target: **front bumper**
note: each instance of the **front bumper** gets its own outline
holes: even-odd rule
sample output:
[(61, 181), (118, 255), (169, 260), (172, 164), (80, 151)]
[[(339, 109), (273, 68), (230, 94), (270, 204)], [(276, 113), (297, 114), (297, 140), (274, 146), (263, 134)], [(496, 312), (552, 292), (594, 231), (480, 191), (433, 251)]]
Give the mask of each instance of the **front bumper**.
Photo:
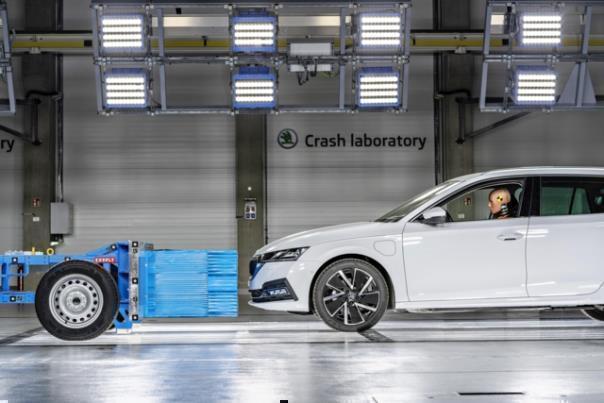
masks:
[(297, 301), (298, 299), (294, 291), (286, 278), (265, 282), (260, 290), (249, 289), (252, 297), (252, 302), (257, 303), (291, 300)]
[(263, 309), (270, 310), (304, 312), (309, 312), (309, 296), (310, 284), (315, 272), (315, 262), (299, 261), (257, 263), (252, 261), (250, 265), (251, 277), (249, 283), (249, 288), (252, 299), (250, 305)]

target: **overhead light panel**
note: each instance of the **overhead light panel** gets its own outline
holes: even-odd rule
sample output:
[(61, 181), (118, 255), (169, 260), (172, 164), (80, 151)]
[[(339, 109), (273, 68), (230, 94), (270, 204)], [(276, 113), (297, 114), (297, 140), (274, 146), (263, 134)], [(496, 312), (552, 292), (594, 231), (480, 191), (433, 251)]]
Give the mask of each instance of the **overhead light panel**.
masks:
[(562, 16), (558, 13), (522, 13), (520, 27), (522, 45), (533, 46), (555, 46), (561, 44)]
[(249, 53), (272, 53), (276, 51), (277, 23), (277, 17), (266, 13), (250, 13), (248, 14), (241, 14), (231, 17), (231, 39), (232, 45), (231, 47), (234, 52)]
[(100, 42), (103, 49), (108, 52), (140, 52), (146, 50), (146, 31), (144, 15), (132, 15), (106, 14), (101, 16), (100, 21)]
[(389, 67), (373, 67), (369, 68), (363, 68), (359, 70), (357, 78), (357, 104), (359, 108), (396, 108), (400, 107), (401, 90), (400, 75), (399, 71)]
[(241, 67), (238, 73), (234, 75), (232, 84), (233, 104), (233, 109), (270, 109), (276, 106), (276, 74), (267, 67)]
[(103, 104), (106, 109), (133, 109), (146, 108), (148, 105), (148, 79), (147, 70), (140, 68), (115, 68), (105, 72), (103, 83)]
[(553, 68), (537, 66), (517, 66), (515, 74), (514, 102), (518, 105), (525, 105), (546, 106), (556, 104), (556, 94), (557, 74)]
[(399, 13), (390, 12), (392, 13), (360, 13), (358, 17), (357, 37), (358, 35), (357, 43), (360, 48), (392, 49), (401, 47), (402, 43), (402, 19)]

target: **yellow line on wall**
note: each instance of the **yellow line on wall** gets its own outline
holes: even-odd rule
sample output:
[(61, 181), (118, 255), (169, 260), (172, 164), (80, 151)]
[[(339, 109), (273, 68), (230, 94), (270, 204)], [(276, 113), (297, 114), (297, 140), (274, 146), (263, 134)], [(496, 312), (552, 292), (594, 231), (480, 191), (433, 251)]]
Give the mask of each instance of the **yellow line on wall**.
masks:
[[(28, 49), (84, 49), (91, 48), (90, 40), (79, 39), (67, 40), (47, 40), (42, 37), (31, 40), (15, 40), (12, 44), (13, 49), (19, 50)], [(429, 48), (439, 49), (455, 47), (460, 47), (479, 48), (483, 46), (483, 40), (480, 38), (438, 38), (412, 37), (412, 48)], [(174, 39), (165, 39), (165, 45), (166, 49), (198, 48), (212, 48), (227, 49), (230, 45), (229, 39), (207, 39), (209, 40), (195, 39), (176, 38)], [(566, 47), (578, 47), (580, 44), (580, 39), (572, 38), (562, 40), (562, 44)], [(604, 46), (604, 38), (592, 38), (589, 42), (590, 47), (600, 47)], [(491, 39), (491, 48), (500, 48), (505, 46), (502, 39)], [(288, 43), (286, 39), (281, 39), (278, 43), (279, 47), (285, 49)], [(158, 40), (152, 40), (152, 48), (158, 48)], [(333, 40), (334, 48), (339, 48), (339, 40)], [(347, 39), (347, 46), (352, 46), (352, 41)]]

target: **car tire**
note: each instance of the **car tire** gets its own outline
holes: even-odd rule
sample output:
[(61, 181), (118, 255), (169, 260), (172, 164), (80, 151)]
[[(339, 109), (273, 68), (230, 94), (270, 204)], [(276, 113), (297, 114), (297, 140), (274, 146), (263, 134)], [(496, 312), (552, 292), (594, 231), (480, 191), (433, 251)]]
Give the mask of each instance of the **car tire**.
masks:
[(364, 260), (348, 258), (333, 262), (318, 275), (313, 291), (313, 300), (315, 312), (327, 325), (337, 330), (347, 332), (361, 332), (374, 326), (382, 317), (386, 311), (389, 303), (389, 291), (387, 283), (380, 271), (372, 264)]
[(119, 301), (117, 286), (110, 274), (95, 264), (84, 261), (66, 261), (54, 267), (43, 276), (36, 290), (35, 303), (36, 314), (43, 327), (51, 334), (60, 339), (72, 341), (88, 340), (95, 338), (107, 330), (116, 318)]
[(584, 314), (590, 318), (599, 321), (604, 321), (604, 306), (595, 306), (588, 309), (583, 309), (581, 310), (583, 314)]

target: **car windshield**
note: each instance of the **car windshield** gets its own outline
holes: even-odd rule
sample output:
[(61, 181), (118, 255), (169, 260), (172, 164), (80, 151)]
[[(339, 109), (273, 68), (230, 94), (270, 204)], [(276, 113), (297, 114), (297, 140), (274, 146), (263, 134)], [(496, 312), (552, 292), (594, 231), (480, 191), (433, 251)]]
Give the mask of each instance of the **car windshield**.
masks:
[(401, 205), (376, 220), (378, 222), (394, 222), (399, 220), (404, 217), (419, 206), (433, 197), (447, 190), (458, 183), (460, 181), (446, 181), (437, 186), (425, 191), (414, 197), (406, 201)]

